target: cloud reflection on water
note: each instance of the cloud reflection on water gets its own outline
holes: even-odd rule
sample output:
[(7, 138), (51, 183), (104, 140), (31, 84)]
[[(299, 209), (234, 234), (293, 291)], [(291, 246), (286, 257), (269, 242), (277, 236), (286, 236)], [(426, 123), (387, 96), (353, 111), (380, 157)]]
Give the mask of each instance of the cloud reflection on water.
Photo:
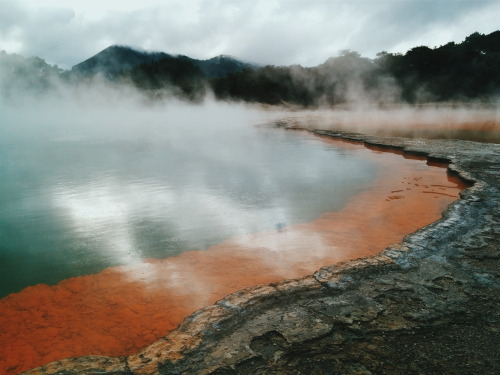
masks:
[(290, 215), (284, 206), (252, 206), (248, 204), (235, 204), (234, 197), (228, 197), (200, 185), (196, 187), (179, 187), (175, 189), (159, 182), (145, 181), (138, 181), (125, 185), (112, 178), (109, 178), (73, 188), (57, 186), (52, 190), (52, 203), (55, 211), (64, 212), (69, 223), (76, 235), (85, 238), (98, 236), (103, 250), (114, 264), (128, 264), (137, 262), (145, 257), (141, 250), (144, 246), (133, 234), (133, 228), (146, 218), (160, 223), (181, 237), (188, 237), (193, 235), (211, 237), (210, 231), (214, 230), (230, 235), (241, 235), (271, 229), (278, 223), (287, 222)]
[[(107, 267), (136, 263), (145, 258), (163, 259), (186, 250), (205, 249), (226, 239), (312, 220), (325, 211), (339, 209), (348, 197), (361, 190), (376, 174), (369, 161), (356, 159), (349, 152), (326, 145), (306, 133), (299, 134), (255, 125), (268, 123), (282, 114), (244, 106), (209, 103), (200, 106), (170, 105), (150, 107), (111, 97), (107, 103), (101, 103), (98, 95), (96, 100), (59, 102), (27, 103), (33, 111), (22, 111), (18, 108), (5, 108), (5, 122), (1, 124), (3, 153), (7, 155), (0, 166), (5, 183), (0, 201), (4, 214), (0, 231), (11, 231), (4, 245), (8, 254), (3, 267), (12, 277), (8, 287), (10, 292), (40, 282), (52, 284), (72, 276), (97, 272)], [(24, 256), (26, 248), (31, 252), (29, 257)]]

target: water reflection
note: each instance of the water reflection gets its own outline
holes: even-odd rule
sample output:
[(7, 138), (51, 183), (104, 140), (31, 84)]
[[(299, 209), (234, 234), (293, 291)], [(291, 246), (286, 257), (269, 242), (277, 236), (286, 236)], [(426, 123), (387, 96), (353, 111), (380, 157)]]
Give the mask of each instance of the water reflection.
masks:
[[(348, 197), (362, 190), (374, 176), (375, 171), (370, 162), (353, 157), (348, 151), (329, 146), (308, 135), (252, 126), (267, 121), (267, 114), (238, 107), (209, 107), (157, 109), (122, 108), (118, 111), (99, 109), (72, 109), (73, 124), (64, 113), (65, 107), (45, 113), (41, 108), (37, 116), (17, 111), (8, 112), (2, 127), (1, 195), (0, 242), (1, 275), (0, 297), (32, 284), (45, 283), (52, 284), (71, 276), (94, 273), (110, 266), (132, 264), (149, 257), (161, 259), (190, 249), (205, 249), (228, 238), (279, 229), (301, 222), (310, 221), (322, 213), (340, 208)], [(270, 242), (257, 245), (274, 249), (278, 245)]]

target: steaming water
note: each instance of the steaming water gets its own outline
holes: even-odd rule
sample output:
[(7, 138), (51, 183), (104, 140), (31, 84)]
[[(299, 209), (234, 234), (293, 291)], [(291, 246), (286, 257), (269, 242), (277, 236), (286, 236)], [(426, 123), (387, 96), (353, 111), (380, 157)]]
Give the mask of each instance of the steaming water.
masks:
[(374, 167), (365, 160), (358, 160), (348, 152), (326, 144), (303, 132), (292, 132), (253, 125), (269, 121), (269, 113), (232, 106), (173, 107), (151, 108), (69, 105), (63, 107), (42, 105), (3, 110), (0, 132), (0, 297), (38, 283), (52, 284), (69, 277), (97, 272), (109, 266), (135, 263), (144, 258), (165, 258), (187, 250), (202, 249), (233, 236), (277, 229), (296, 223), (312, 220), (324, 212), (339, 209), (349, 197), (364, 189), (374, 177)]

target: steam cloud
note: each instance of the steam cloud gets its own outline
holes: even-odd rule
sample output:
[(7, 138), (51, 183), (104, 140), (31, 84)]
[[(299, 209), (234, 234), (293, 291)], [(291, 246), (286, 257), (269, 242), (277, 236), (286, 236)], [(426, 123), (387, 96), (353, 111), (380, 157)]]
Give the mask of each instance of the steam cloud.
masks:
[[(473, 34), (460, 44), (450, 43), (435, 49), (417, 47), (402, 55), (382, 53), (374, 60), (362, 57), (356, 52), (346, 50), (315, 68), (306, 68), (296, 65), (288, 67), (269, 66), (257, 69), (247, 69), (212, 78), (205, 77), (187, 59), (170, 57), (157, 60), (129, 71), (120, 70), (120, 66), (107, 66), (105, 76), (95, 66), (92, 75), (80, 76), (71, 71), (65, 72), (39, 58), (24, 58), (2, 52), (0, 58), (0, 101), (5, 117), (34, 105), (38, 113), (60, 111), (61, 118), (71, 118), (77, 123), (95, 110), (109, 111), (114, 108), (137, 121), (144, 121), (134, 108), (157, 109), (183, 107), (194, 103), (202, 107), (218, 101), (253, 103), (261, 109), (266, 109), (269, 116), (284, 117), (289, 127), (328, 129), (393, 136), (440, 138), (456, 138), (499, 143), (500, 137), (498, 75), (493, 68), (499, 31), (489, 35)], [(118, 48), (108, 53), (121, 53), (124, 57), (136, 51)], [(469, 67), (471, 75), (459, 80), (463, 66)], [(456, 61), (446, 60), (452, 51)], [(471, 62), (470, 54), (478, 54)]]

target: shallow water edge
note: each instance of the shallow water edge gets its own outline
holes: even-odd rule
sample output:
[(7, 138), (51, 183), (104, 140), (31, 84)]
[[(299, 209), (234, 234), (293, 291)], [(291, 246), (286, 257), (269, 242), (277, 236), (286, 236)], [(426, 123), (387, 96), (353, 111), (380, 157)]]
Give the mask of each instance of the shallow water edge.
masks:
[(500, 203), (500, 146), (463, 141), (386, 138), (348, 133), (315, 131), (319, 134), (358, 141), (371, 145), (395, 148), (426, 156), (431, 160), (450, 161), (449, 172), (475, 184), (462, 192), (460, 200), (452, 204), (445, 212), (442, 219), (406, 237), (401, 244), (385, 249), (380, 255), (325, 267), (305, 278), (252, 287), (233, 294), (191, 315), (176, 330), (137, 354), (121, 358), (99, 357), (84, 357), (57, 362), (26, 372), (30, 374), (79, 373), (148, 374), (162, 373), (195, 374), (252, 374), (259, 368), (286, 373), (351, 373), (355, 370), (364, 373), (469, 373), (494, 374), (500, 370), (495, 350), (500, 344), (498, 305), (500, 300), (499, 263)]

